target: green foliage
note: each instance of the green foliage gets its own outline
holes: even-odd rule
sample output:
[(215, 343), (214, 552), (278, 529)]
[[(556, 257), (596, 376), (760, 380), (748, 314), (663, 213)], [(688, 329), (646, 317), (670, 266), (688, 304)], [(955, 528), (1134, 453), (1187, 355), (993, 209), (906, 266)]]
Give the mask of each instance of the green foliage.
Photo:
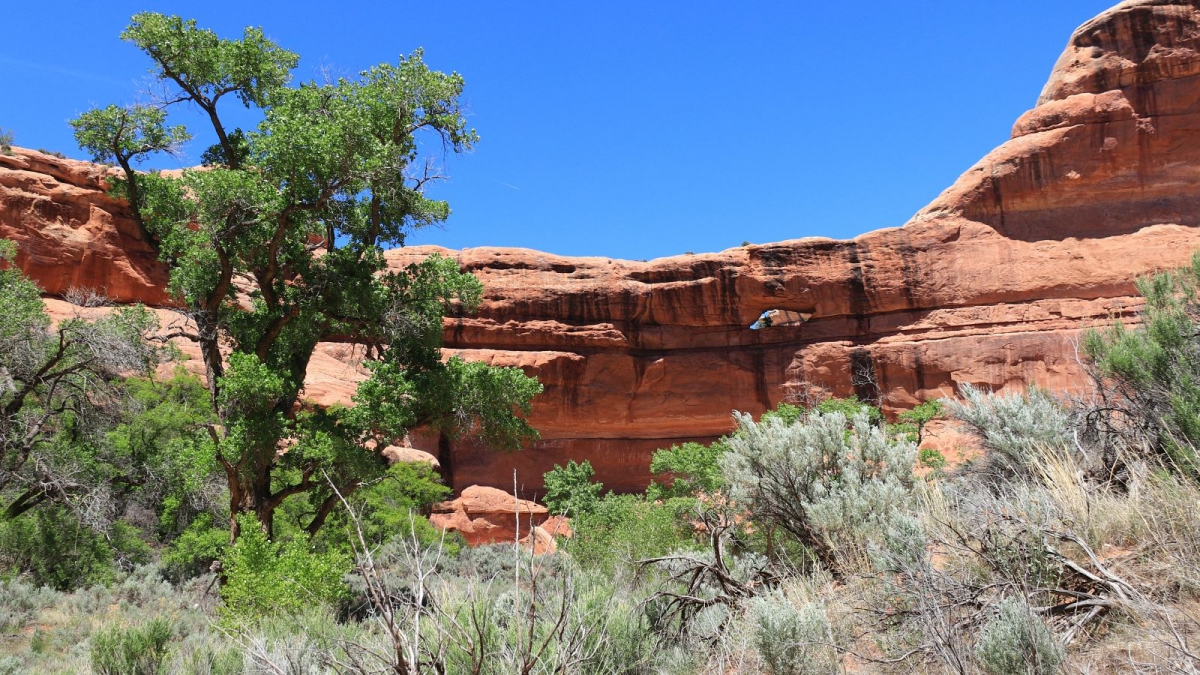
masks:
[(128, 475), (153, 475), (153, 480), (129, 480), (124, 488), (157, 515), (159, 536), (168, 539), (181, 532), (199, 515), (220, 513), (220, 507), (216, 502), (222, 486), (214, 483), (213, 474), (217, 467), (215, 448), (204, 428), (213, 418), (207, 390), (197, 377), (178, 367), (171, 379), (130, 378), (120, 385), (127, 402), (126, 420), (109, 432), (108, 439), (118, 466), (129, 467)]
[[(151, 58), (153, 74), (171, 90), (167, 107), (99, 108), (73, 121), (79, 143), (96, 157), (121, 163), (125, 179), (114, 181), (114, 196), (126, 198), (145, 237), (171, 269), (171, 289), (193, 319), (209, 385), (212, 440), (233, 513), (255, 512), (271, 534), (275, 512), (291, 497), (306, 495), (313, 507), (305, 530), (317, 531), (339, 504), (327, 482), (346, 494), (383, 477), (386, 466), (374, 451), (420, 425), (450, 436), (470, 433), (496, 448), (516, 448), (536, 434), (524, 419), (541, 385), (518, 370), (441, 357), (444, 315), (475, 310), (483, 287), (451, 259), (433, 256), (400, 270), (388, 269), (383, 250), (403, 243), (408, 231), (447, 220), (450, 206), (425, 194), (437, 168), (421, 160), (425, 138), (454, 154), (470, 150), (479, 139), (460, 109), (463, 77), (429, 69), (420, 51), (336, 81), (291, 83), (298, 56), (269, 40), (259, 28), (247, 28), (240, 39), (225, 39), (180, 17), (138, 13), (121, 36)], [(301, 400), (304, 376), (317, 343), (347, 337), (370, 345), (369, 378), (359, 386), (350, 407), (316, 409)], [(181, 102), (202, 109), (219, 141), (204, 153), (205, 168), (175, 176), (133, 172), (129, 163), (172, 148), (189, 137), (185, 128), (168, 125), (168, 111)], [(221, 119), (222, 103), (234, 99), (261, 114), (256, 128), (227, 130)], [(187, 519), (171, 518), (177, 507), (167, 502), (164, 526), (181, 530)], [(234, 278), (254, 278), (254, 290), (245, 292)]]
[[(724, 479), (720, 465), (720, 459), (729, 449), (728, 438), (722, 438), (707, 445), (691, 442), (656, 451), (652, 457), (650, 469), (657, 479), (648, 486), (647, 495), (652, 500), (697, 497), (703, 495), (715, 495), (724, 488)], [(806, 409), (787, 403), (781, 403), (773, 410), (769, 410), (761, 416), (760, 423), (772, 420), (785, 425), (795, 424), (807, 414)]]
[(237, 96), (245, 106), (265, 104), (267, 96), (291, 80), (291, 71), (298, 63), (299, 57), (268, 40), (260, 28), (245, 27), (242, 40), (223, 40), (210, 30), (197, 28), (195, 21), (143, 11), (133, 16), (130, 25), (121, 34), (121, 39), (133, 44), (153, 58), (161, 70), (156, 73), (160, 79), (173, 81), (198, 105), (215, 104), (222, 96), (231, 93)]
[(236, 127), (227, 137), (228, 144), (233, 153), (232, 157), (228, 156), (224, 145), (220, 143), (212, 145), (202, 153), (200, 160), (201, 165), (208, 166), (227, 166), (244, 164), (249, 158), (250, 148), (248, 139), (244, 131)]
[(211, 513), (202, 513), (197, 517), (163, 550), (160, 559), (164, 574), (171, 580), (182, 581), (202, 575), (209, 571), (214, 561), (221, 559), (230, 539), (229, 530), (215, 526)]
[[(105, 440), (104, 434), (122, 414), (127, 401), (118, 383), (128, 375), (149, 373), (161, 354), (143, 338), (157, 326), (155, 316), (141, 307), (122, 308), (94, 321), (68, 317), (52, 328), (35, 284), (23, 276), (14, 265), (0, 270), (0, 360), (0, 501), (3, 518), (14, 518), (44, 503), (71, 504), (80, 513), (98, 513), (110, 508), (101, 502), (122, 494), (113, 488), (142, 479), (141, 469)], [(16, 251), (11, 242), (0, 243), (0, 261), (11, 261)]]
[(847, 398), (829, 398), (822, 401), (815, 406), (814, 410), (824, 415), (836, 413), (840, 414), (847, 420), (852, 420), (861, 413), (866, 415), (867, 420), (871, 425), (880, 426), (884, 420), (882, 412), (879, 408), (868, 403), (859, 400), (855, 394)]
[(126, 627), (116, 626), (100, 631), (92, 636), (90, 650), (92, 671), (100, 675), (155, 675), (161, 672), (168, 653), (173, 632), (170, 622), (162, 618), (154, 618), (142, 625)]
[(790, 533), (828, 566), (837, 567), (837, 557), (850, 548), (860, 552), (866, 539), (878, 536), (909, 498), (916, 445), (890, 435), (874, 423), (871, 413), (859, 404), (856, 415), (850, 421), (840, 412), (825, 413), (818, 410), (794, 425), (773, 418), (756, 424), (749, 415), (735, 414), (739, 429), (729, 437), (730, 450), (720, 460), (730, 496), (764, 525), (774, 524)]
[(946, 465), (947, 461), (943, 454), (938, 450), (931, 448), (922, 448), (918, 453), (918, 462), (923, 466), (935, 473), (940, 473)]
[(653, 500), (716, 494), (723, 487), (723, 478), (718, 460), (728, 449), (727, 440), (721, 439), (708, 445), (691, 442), (656, 451), (652, 457), (650, 468), (657, 480), (651, 483), (647, 491), (648, 497)]
[(226, 582), (220, 592), (231, 619), (252, 620), (276, 614), (298, 614), (314, 607), (333, 606), (346, 596), (347, 590), (343, 578), (351, 568), (350, 558), (344, 553), (337, 551), (318, 553), (311, 550), (305, 541), (297, 540), (287, 543), (272, 543), (252, 515), (242, 516), (242, 534), (234, 544), (228, 548), (222, 561)]
[[(432, 542), (440, 541), (441, 533), (432, 526), (426, 517), (432, 505), (445, 500), (452, 491), (441, 482), (441, 476), (426, 462), (398, 462), (387, 469), (379, 479), (355, 490), (347, 499), (358, 518), (358, 526), (369, 546), (385, 545), (393, 537), (415, 534), (421, 541)], [(323, 548), (347, 551), (358, 545), (357, 532), (352, 530), (353, 524), (344, 509), (338, 509), (331, 514), (327, 526), (321, 529), (313, 543)], [(317, 490), (311, 495), (310, 508), (316, 508), (326, 497), (325, 490)], [(459, 544), (456, 538), (452, 537), (446, 542), (447, 554), (451, 555), (456, 552)]]
[(983, 627), (976, 649), (976, 655), (984, 672), (990, 675), (1050, 675), (1059, 672), (1059, 667), (1065, 659), (1065, 651), (1042, 620), (1020, 598), (1010, 597), (1000, 602), (996, 609), (996, 613)]
[(594, 471), (589, 461), (586, 460), (579, 464), (570, 459), (565, 468), (556, 464), (552, 470), (544, 474), (544, 483), (545, 493), (543, 502), (552, 514), (564, 514), (573, 518), (585, 516), (593, 511), (598, 504), (603, 487), (601, 483), (593, 482)]
[(574, 537), (563, 542), (565, 549), (584, 567), (610, 573), (633, 561), (661, 556), (676, 550), (697, 548), (695, 527), (688, 519), (695, 514), (695, 500), (676, 498), (660, 502), (652, 501), (641, 495), (615, 495), (611, 493), (598, 501), (594, 509), (586, 515), (572, 521)]
[(924, 427), (927, 423), (941, 416), (944, 412), (944, 406), (940, 400), (934, 399), (919, 404), (912, 409), (899, 413), (898, 418), (902, 424), (911, 425), (912, 429), (909, 439), (918, 444), (922, 443)]
[(165, 127), (166, 110), (156, 106), (144, 105), (125, 107), (110, 105), (106, 107), (89, 110), (71, 122), (78, 145), (89, 153), (94, 161), (102, 163), (117, 163), (125, 166), (132, 160), (140, 160), (155, 152), (172, 150), (191, 138), (183, 126)]
[(1114, 424), (1130, 433), (1143, 436), (1175, 471), (1200, 477), (1200, 462), (1195, 449), (1200, 446), (1200, 350), (1195, 328), (1200, 307), (1197, 289), (1200, 284), (1200, 254), (1194, 254), (1190, 266), (1138, 280), (1137, 287), (1145, 299), (1138, 327), (1131, 329), (1118, 322), (1105, 331), (1090, 330), (1084, 337), (1084, 352), (1095, 365), (1108, 390), (1111, 406), (1123, 411)]
[(14, 136), (11, 130), (5, 130), (4, 128), (0, 128), (0, 155), (13, 155), (12, 149), (12, 145), (14, 141)]
[(0, 573), (9, 576), (20, 574), (26, 575), (38, 584), (61, 590), (68, 590), (90, 585), (107, 583), (114, 579), (118, 565), (130, 566), (149, 561), (151, 550), (138, 538), (136, 529), (119, 521), (112, 525), (108, 538), (89, 527), (80, 524), (73, 513), (64, 507), (53, 506), (35, 510), (18, 518), (0, 522)]
[[(780, 403), (775, 409), (765, 412), (759, 421), (777, 419), (784, 424), (795, 424), (807, 411), (801, 407), (787, 403)], [(823, 402), (827, 408), (836, 404), (836, 403)], [(841, 399), (829, 399), (829, 401), (838, 402), (846, 401)]]

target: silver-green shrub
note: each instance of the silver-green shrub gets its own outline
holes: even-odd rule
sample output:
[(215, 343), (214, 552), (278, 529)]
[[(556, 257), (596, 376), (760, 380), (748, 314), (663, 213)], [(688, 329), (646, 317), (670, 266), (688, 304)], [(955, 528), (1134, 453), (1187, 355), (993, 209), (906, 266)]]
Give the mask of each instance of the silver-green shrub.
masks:
[(734, 413), (739, 429), (729, 438), (730, 450), (720, 460), (731, 498), (749, 509), (756, 518), (776, 523), (814, 551), (823, 562), (832, 566), (838, 553), (877, 537), (910, 497), (917, 444), (888, 434), (870, 421), (866, 412), (857, 413), (848, 424), (844, 414), (815, 412), (793, 423), (774, 418), (755, 423), (749, 415)]
[(990, 675), (1051, 675), (1057, 672), (1065, 657), (1065, 651), (1041, 618), (1034, 613), (1023, 600), (1011, 596), (998, 604), (996, 613), (983, 627), (976, 648), (976, 655), (983, 670)]
[(823, 608), (816, 603), (793, 604), (779, 592), (752, 599), (748, 609), (755, 622), (755, 644), (761, 658), (769, 673), (776, 675), (822, 675), (839, 671), (839, 662), (832, 644), (830, 626)]
[(36, 586), (19, 578), (0, 582), (0, 633), (16, 633), (42, 609), (55, 603), (62, 597), (56, 590), (42, 586)]
[(1025, 474), (1037, 453), (1048, 447), (1062, 447), (1071, 436), (1071, 421), (1068, 413), (1056, 398), (1042, 389), (1032, 387), (1025, 393), (998, 394), (967, 384), (960, 386), (961, 401), (948, 401), (947, 409), (951, 416), (969, 425), (989, 452), (989, 461), (1007, 473)]

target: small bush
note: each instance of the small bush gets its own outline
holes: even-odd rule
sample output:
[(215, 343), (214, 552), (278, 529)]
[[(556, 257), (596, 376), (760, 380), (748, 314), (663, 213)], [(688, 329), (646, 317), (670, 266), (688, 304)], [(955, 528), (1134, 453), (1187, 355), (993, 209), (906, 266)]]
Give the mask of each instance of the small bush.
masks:
[(137, 549), (132, 555), (143, 562), (147, 553), (145, 545), (130, 532), (128, 526), (113, 531), (114, 537), (111, 543), (94, 530), (79, 524), (72, 513), (65, 508), (44, 505), (16, 518), (0, 522), (0, 569), (9, 574), (26, 574), (37, 584), (64, 591), (95, 584), (108, 583), (115, 578), (119, 553), (113, 545), (128, 544)]
[(823, 608), (814, 603), (806, 603), (797, 607), (779, 593), (752, 599), (749, 609), (756, 623), (755, 642), (757, 649), (769, 672), (775, 675), (821, 675), (838, 671), (839, 662), (830, 640), (830, 627)]
[(858, 400), (857, 396), (853, 395), (847, 398), (829, 398), (818, 403), (814, 410), (825, 415), (836, 413), (841, 413), (847, 420), (852, 419), (861, 413), (866, 415), (870, 424), (877, 426), (881, 425), (884, 419), (881, 409), (866, 402)]
[(12, 151), (12, 145), (14, 141), (14, 137), (12, 131), (0, 128), (0, 155), (10, 156), (14, 154)]
[(1042, 620), (1020, 599), (1012, 597), (1000, 602), (996, 613), (983, 627), (976, 649), (976, 655), (983, 670), (990, 675), (1051, 675), (1057, 672), (1065, 657), (1065, 651)]
[[(430, 464), (421, 462), (397, 462), (389, 467), (382, 478), (354, 491), (347, 499), (357, 517), (357, 524), (352, 523), (346, 508), (336, 508), (313, 540), (318, 550), (350, 550), (358, 545), (356, 527), (361, 529), (363, 537), (369, 546), (382, 546), (398, 535), (410, 535), (415, 527), (416, 534), (426, 542), (437, 542), (442, 534), (426, 520), (432, 505), (446, 499), (451, 491)], [(324, 490), (310, 495), (310, 500), (296, 500), (290, 505), (285, 502), (283, 512), (292, 515), (296, 536), (308, 536), (301, 527), (311, 519), (311, 514), (327, 495)], [(449, 549), (457, 545), (457, 538), (451, 538), (445, 542)]]
[(90, 656), (93, 671), (101, 675), (155, 675), (161, 671), (168, 652), (173, 630), (171, 624), (165, 619), (155, 618), (140, 626), (126, 627), (115, 627), (100, 631), (91, 638)]
[(603, 489), (603, 484), (591, 481), (595, 471), (587, 459), (578, 465), (570, 459), (566, 467), (556, 466), (544, 475), (544, 483), (545, 491), (544, 502), (549, 511), (554, 514), (565, 514), (572, 517), (577, 517), (589, 513), (596, 507)]
[[(767, 420), (776, 419), (785, 424), (795, 424), (802, 418), (807, 411), (803, 408), (798, 406), (786, 403), (780, 403), (774, 410), (770, 410), (764, 413), (760, 419), (760, 423)], [(848, 399), (829, 399), (822, 404), (828, 407), (822, 412), (830, 412), (833, 410), (827, 406), (834, 406), (849, 401)], [(856, 411), (859, 409), (856, 404), (852, 407)], [(854, 403), (857, 404), (857, 399), (853, 399)], [(853, 416), (848, 414), (848, 417)]]
[(240, 538), (227, 551), (223, 560), (226, 582), (221, 591), (227, 612), (238, 618), (251, 619), (274, 615), (294, 615), (315, 607), (332, 606), (345, 599), (347, 592), (343, 578), (351, 567), (349, 557), (340, 552), (317, 553), (309, 550), (300, 540), (284, 544), (271, 542), (253, 517), (249, 516), (243, 519)]
[(695, 528), (687, 518), (695, 513), (695, 500), (678, 498), (659, 502), (651, 501), (640, 495), (609, 495), (599, 501), (591, 513), (573, 522), (575, 536), (564, 543), (565, 548), (582, 566), (609, 572), (616, 570), (624, 563), (664, 555), (674, 550), (696, 548)]
[(996, 394), (965, 384), (960, 389), (963, 401), (949, 401), (948, 410), (953, 417), (969, 425), (989, 452), (988, 461), (1003, 474), (1028, 475), (1033, 460), (1038, 453), (1048, 447), (1060, 447), (1070, 436), (1071, 423), (1068, 413), (1054, 397), (1042, 389), (1032, 387), (1024, 394)]
[(1200, 252), (1196, 252), (1188, 266), (1137, 280), (1137, 288), (1145, 300), (1136, 328), (1128, 328), (1118, 322), (1104, 331), (1091, 330), (1084, 335), (1083, 350), (1093, 366), (1092, 375), (1103, 400), (1088, 419), (1103, 418), (1097, 429), (1104, 436), (1118, 436), (1122, 441), (1147, 446), (1175, 471), (1200, 479), (1200, 458), (1195, 450), (1200, 444), (1200, 352), (1195, 320), (1200, 306)]
[(214, 561), (220, 559), (229, 543), (230, 536), (228, 530), (215, 527), (211, 515), (206, 513), (198, 516), (163, 552), (161, 558), (164, 574), (170, 579), (177, 582), (193, 578), (209, 572)]
[(920, 445), (923, 441), (924, 427), (931, 421), (941, 416), (945, 410), (941, 401), (934, 399), (919, 404), (910, 410), (899, 413), (898, 418), (902, 426), (908, 426), (911, 430), (910, 440)]
[(918, 451), (918, 462), (923, 466), (929, 469), (934, 474), (940, 474), (946, 465), (947, 461), (945, 457), (940, 451), (930, 448), (924, 448)]

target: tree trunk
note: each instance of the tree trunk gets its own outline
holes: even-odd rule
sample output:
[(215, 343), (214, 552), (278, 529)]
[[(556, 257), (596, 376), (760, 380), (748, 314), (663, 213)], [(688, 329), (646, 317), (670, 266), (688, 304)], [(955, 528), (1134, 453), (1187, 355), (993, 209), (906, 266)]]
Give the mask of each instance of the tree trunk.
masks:
[(199, 337), (199, 344), (205, 368), (205, 375), (212, 400), (213, 410), (220, 414), (220, 407), (218, 402), (219, 386), (219, 379), (224, 376), (223, 360), (219, 345), (216, 322), (211, 320), (207, 312), (202, 310), (193, 314), (194, 319), (197, 325), (197, 333)]
[(244, 514), (254, 514), (268, 537), (273, 539), (273, 516), (274, 508), (271, 504), (271, 467), (269, 462), (261, 462), (251, 471), (239, 472), (235, 467), (232, 472), (227, 470), (228, 483), (230, 494), (230, 531), (231, 543), (236, 541), (242, 531), (237, 517)]

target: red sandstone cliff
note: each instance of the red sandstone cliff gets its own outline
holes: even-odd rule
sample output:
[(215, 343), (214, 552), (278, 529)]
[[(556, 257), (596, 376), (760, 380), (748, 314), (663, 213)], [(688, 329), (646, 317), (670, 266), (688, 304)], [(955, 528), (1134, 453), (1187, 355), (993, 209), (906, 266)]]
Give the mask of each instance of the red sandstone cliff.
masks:
[[(477, 316), (447, 322), (447, 346), (470, 358), (527, 368), (545, 383), (532, 417), (544, 440), (524, 452), (498, 455), (464, 440), (443, 454), (458, 487), (474, 484), (510, 487), (514, 467), (528, 492), (536, 493), (544, 470), (569, 458), (591, 460), (601, 481), (618, 490), (644, 486), (651, 451), (683, 440), (710, 438), (729, 430), (731, 409), (757, 413), (788, 398), (813, 393), (880, 395), (891, 409), (951, 393), (963, 381), (999, 388), (1034, 382), (1060, 390), (1081, 384), (1072, 343), (1080, 327), (1127, 315), (1138, 306), (1130, 281), (1138, 275), (1184, 262), (1200, 239), (1200, 1), (1130, 0), (1088, 22), (1074, 34), (1035, 107), (1016, 122), (1011, 139), (985, 157), (903, 227), (873, 232), (850, 241), (811, 238), (641, 263), (594, 258), (569, 258), (521, 249), (485, 248), (446, 252), (485, 282), (485, 301)], [(0, 157), (0, 234), (22, 244), (20, 264), (53, 295), (75, 284), (102, 287), (115, 299), (163, 303), (163, 275), (119, 205), (97, 192), (99, 172), (91, 165), (20, 151), (16, 157)], [(347, 396), (359, 374), (348, 346), (328, 345), (311, 369), (308, 395), (325, 402)], [(749, 330), (762, 311), (784, 309), (810, 317), (801, 323)], [(420, 246), (389, 253), (397, 266), (434, 249)], [(435, 439), (416, 439), (415, 445), (436, 453)]]

